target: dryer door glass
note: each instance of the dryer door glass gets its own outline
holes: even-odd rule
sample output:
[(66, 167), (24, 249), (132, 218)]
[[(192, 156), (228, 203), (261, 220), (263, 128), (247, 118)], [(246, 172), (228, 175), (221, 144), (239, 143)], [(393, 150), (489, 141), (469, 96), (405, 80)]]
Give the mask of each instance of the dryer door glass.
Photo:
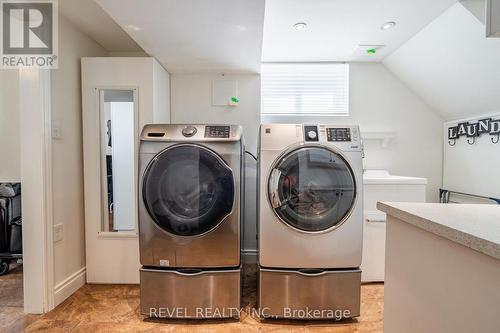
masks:
[(356, 187), (354, 175), (349, 165), (342, 156), (327, 148), (315, 147), (305, 147), (293, 151), (279, 160), (271, 172), (268, 183), (269, 201), (277, 216), (285, 223), (299, 230), (310, 232), (319, 232), (340, 225), (348, 215), (353, 207), (356, 195)]
[(194, 236), (203, 234), (217, 227), (232, 210), (234, 198), (234, 185), (232, 172), (228, 165), (213, 151), (198, 145), (187, 144), (174, 146), (163, 151), (156, 156), (147, 168), (144, 175), (142, 191), (144, 203), (151, 217), (158, 226), (169, 233), (184, 236)]

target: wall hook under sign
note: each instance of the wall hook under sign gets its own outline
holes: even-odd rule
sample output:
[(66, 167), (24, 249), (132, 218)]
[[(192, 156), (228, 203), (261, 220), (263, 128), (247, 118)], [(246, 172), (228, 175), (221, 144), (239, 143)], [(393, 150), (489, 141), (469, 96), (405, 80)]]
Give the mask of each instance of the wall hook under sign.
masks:
[(456, 139), (451, 139), (453, 140), (448, 140), (448, 142), (450, 146), (454, 146), (456, 143)]
[[(471, 138), (467, 138), (467, 142), (469, 145), (473, 145), (475, 142), (475, 137), (473, 137)], [(472, 139), (472, 141), (470, 140)]]
[(492, 143), (497, 144), (500, 140), (500, 134), (496, 136), (496, 139), (495, 139), (492, 137), (491, 139)]

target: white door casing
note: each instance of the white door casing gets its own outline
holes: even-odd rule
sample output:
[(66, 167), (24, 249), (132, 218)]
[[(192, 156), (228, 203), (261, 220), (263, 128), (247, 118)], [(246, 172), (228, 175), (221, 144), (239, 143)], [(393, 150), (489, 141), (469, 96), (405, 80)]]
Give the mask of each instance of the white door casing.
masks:
[(21, 172), (22, 191), (23, 274), (24, 302), (24, 313), (39, 314), (47, 312), (54, 308), (54, 267), (53, 244), (52, 207), (52, 173), (51, 104), (50, 100), (51, 92), (50, 70), (32, 69), (19, 69), (20, 124)]

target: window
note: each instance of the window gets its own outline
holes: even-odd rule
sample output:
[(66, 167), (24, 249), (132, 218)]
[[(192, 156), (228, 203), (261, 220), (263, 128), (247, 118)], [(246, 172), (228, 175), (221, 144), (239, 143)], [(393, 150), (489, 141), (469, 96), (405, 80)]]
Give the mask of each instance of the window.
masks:
[(294, 116), (327, 115), (349, 115), (349, 65), (336, 63), (264, 63), (262, 67), (261, 77), (262, 101), (262, 115), (290, 115)]

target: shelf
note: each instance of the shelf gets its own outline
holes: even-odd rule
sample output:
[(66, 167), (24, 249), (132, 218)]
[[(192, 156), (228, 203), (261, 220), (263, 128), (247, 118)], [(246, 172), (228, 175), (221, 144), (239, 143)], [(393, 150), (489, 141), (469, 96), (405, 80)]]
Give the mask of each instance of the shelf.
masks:
[(363, 140), (367, 141), (369, 140), (376, 141), (380, 141), (381, 147), (383, 148), (387, 148), (392, 141), (397, 137), (396, 133), (394, 132), (386, 131), (388, 132), (361, 132), (361, 136)]

